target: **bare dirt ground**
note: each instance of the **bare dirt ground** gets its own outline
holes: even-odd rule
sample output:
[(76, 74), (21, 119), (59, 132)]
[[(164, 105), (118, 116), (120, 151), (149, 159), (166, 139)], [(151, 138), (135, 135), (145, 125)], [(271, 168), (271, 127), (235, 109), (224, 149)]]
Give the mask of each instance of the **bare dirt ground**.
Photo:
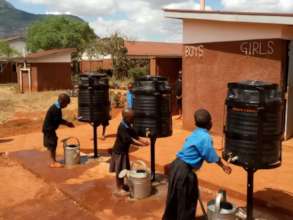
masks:
[(1, 179), (0, 186), (0, 219), (11, 220), (48, 219), (86, 219), (93, 220), (97, 218), (83, 208), (77, 205), (73, 200), (69, 198), (52, 185), (45, 182), (45, 181), (26, 170), (16, 162), (12, 160), (2, 156), (0, 160)]
[[(23, 113), (38, 113), (46, 111), (49, 106), (56, 100), (59, 94), (67, 91), (47, 91), (43, 92), (23, 93), (19, 93), (18, 90), (17, 84), (0, 84), (0, 125), (11, 120), (16, 119), (23, 117)], [(67, 110), (75, 110), (77, 107), (77, 98), (72, 98), (70, 107), (68, 106)], [(36, 120), (37, 118), (32, 115), (27, 116), (31, 116), (30, 120)]]
[[(44, 112), (17, 112), (7, 120), (4, 123), (0, 124), (0, 138), (11, 136), (13, 136), (23, 134), (28, 134), (34, 132), (41, 131), (44, 117), (45, 117), (46, 111), (42, 111)], [(65, 110), (64, 113), (67, 116), (68, 120), (73, 121), (75, 125), (77, 125), (82, 124), (75, 120), (76, 116), (76, 111), (72, 110)]]
[[(43, 119), (45, 115), (46, 111), (54, 102), (57, 98), (59, 94), (67, 91), (50, 91), (34, 93), (28, 93), (22, 94), (18, 92), (17, 84), (2, 84), (0, 87), (0, 137), (4, 137), (16, 135), (21, 134), (25, 134), (40, 130), (41, 128)], [(68, 119), (72, 121), (76, 121), (77, 103), (77, 98), (71, 98), (71, 104), (64, 111), (64, 113)]]
[[(40, 131), (42, 130), (42, 126), (44, 117), (45, 117), (46, 111), (42, 111), (44, 112), (17, 112), (15, 113), (13, 118), (0, 125), (0, 138), (19, 135), (23, 134), (27, 134)], [(65, 110), (67, 109), (63, 110), (64, 118), (68, 120), (73, 122), (75, 126), (83, 125), (84, 123), (80, 122), (76, 119), (77, 117), (77, 110)], [(113, 108), (111, 112), (111, 117), (115, 117), (121, 112), (121, 108)]]

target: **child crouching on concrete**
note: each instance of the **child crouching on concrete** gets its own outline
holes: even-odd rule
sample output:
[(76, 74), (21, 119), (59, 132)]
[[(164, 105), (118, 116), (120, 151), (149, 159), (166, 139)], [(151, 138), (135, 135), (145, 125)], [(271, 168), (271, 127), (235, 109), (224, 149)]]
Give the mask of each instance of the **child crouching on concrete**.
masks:
[(117, 133), (116, 138), (112, 151), (112, 155), (110, 163), (110, 172), (116, 172), (116, 186), (117, 188), (115, 194), (121, 196), (126, 195), (128, 190), (128, 186), (124, 184), (124, 180), (118, 177), (120, 172), (124, 169), (130, 169), (129, 154), (129, 149), (131, 144), (139, 146), (145, 146), (149, 144), (149, 142), (143, 138), (138, 137), (132, 126), (134, 115), (133, 111), (130, 109), (125, 109), (122, 113), (123, 119), (119, 125)]

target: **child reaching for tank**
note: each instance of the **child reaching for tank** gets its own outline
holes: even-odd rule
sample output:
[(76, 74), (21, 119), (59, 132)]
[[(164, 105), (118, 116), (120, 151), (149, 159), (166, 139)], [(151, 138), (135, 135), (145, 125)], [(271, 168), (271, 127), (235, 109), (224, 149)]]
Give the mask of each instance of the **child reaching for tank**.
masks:
[(114, 194), (120, 196), (128, 195), (129, 190), (128, 186), (124, 184), (123, 178), (119, 178), (119, 173), (125, 169), (130, 170), (129, 153), (129, 149), (131, 145), (144, 146), (150, 145), (149, 144), (148, 140), (138, 136), (132, 126), (134, 115), (133, 110), (127, 108), (122, 111), (122, 120), (119, 125), (117, 132), (116, 139), (112, 150), (112, 154), (110, 164), (110, 172), (116, 172), (116, 190)]
[(43, 139), (44, 145), (48, 150), (50, 153), (50, 157), (51, 161), (49, 166), (52, 168), (57, 168), (62, 167), (62, 164), (56, 161), (56, 151), (58, 138), (56, 132), (56, 131), (61, 124), (65, 125), (68, 127), (74, 127), (73, 123), (67, 121), (62, 118), (62, 109), (67, 107), (70, 102), (70, 98), (67, 94), (63, 93), (58, 96), (58, 100), (49, 108), (44, 119), (42, 131), (43, 131)]
[(171, 164), (169, 170), (169, 183), (165, 209), (163, 217), (163, 220), (194, 220), (195, 218), (197, 202), (199, 194), (198, 191), (198, 180), (195, 172), (201, 167), (204, 161), (211, 163), (215, 163), (222, 168), (225, 173), (230, 174), (232, 170), (229, 166), (225, 165), (214, 149), (212, 139), (209, 132), (212, 126), (212, 119), (210, 113), (204, 109), (200, 109), (194, 112), (194, 118), (196, 129), (186, 138), (182, 148), (176, 155), (176, 159)]

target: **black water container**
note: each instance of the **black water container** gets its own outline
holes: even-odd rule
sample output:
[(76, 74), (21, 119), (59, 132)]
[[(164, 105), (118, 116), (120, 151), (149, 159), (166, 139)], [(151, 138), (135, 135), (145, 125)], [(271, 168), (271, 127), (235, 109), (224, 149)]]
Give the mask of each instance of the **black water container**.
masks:
[(259, 81), (245, 81), (237, 83), (228, 83), (228, 94), (226, 100), (226, 124), (224, 129), (225, 135), (225, 147), (223, 153), (224, 160), (229, 160), (233, 163), (247, 168), (262, 169), (277, 167), (281, 164), (281, 143), (283, 135), (283, 112), (284, 100), (282, 94), (278, 88), (278, 85)]
[(108, 79), (106, 74), (87, 74), (83, 75), (80, 75), (79, 87), (78, 98), (78, 120), (85, 122), (93, 122), (98, 123), (108, 118), (110, 109), (109, 94), (109, 86)]
[(159, 76), (144, 76), (146, 77), (141, 77), (135, 80), (133, 87), (134, 100), (133, 107), (135, 113), (134, 122), (134, 128), (140, 136), (146, 136), (148, 131), (151, 136), (158, 137), (166, 137), (172, 135), (172, 125), (171, 102), (171, 89), (166, 78)]

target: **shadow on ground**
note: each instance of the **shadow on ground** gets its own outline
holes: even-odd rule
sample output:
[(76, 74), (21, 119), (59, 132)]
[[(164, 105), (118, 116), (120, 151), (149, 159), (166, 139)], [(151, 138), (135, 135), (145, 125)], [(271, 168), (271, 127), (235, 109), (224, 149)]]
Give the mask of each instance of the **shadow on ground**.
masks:
[(4, 143), (13, 141), (15, 139), (9, 138), (7, 139), (0, 139), (0, 143)]
[(265, 190), (255, 192), (254, 195), (254, 196), (256, 199), (256, 204), (264, 206), (273, 208), (276, 212), (280, 212), (284, 213), (288, 215), (292, 215), (292, 213), (293, 209), (292, 209), (290, 213), (287, 209), (281, 207), (291, 207), (293, 208), (293, 195), (287, 192), (275, 189), (270, 188), (266, 188)]
[[(107, 157), (108, 155), (110, 158), (112, 150), (111, 148), (106, 148), (108, 149), (98, 149), (98, 155), (101, 156)], [(88, 154), (88, 157), (91, 158), (92, 158), (93, 153), (93, 149), (81, 149), (81, 152), (85, 154)]]
[(42, 152), (31, 150), (12, 153), (8, 156), (20, 162), (25, 168), (44, 180), (48, 183), (52, 183), (65, 195), (77, 203), (81, 207), (87, 210), (99, 219), (138, 219), (142, 220), (147, 219), (160, 219), (165, 202), (165, 186), (163, 183), (163, 176), (157, 176), (158, 180), (158, 185), (155, 186), (154, 194), (146, 199), (140, 200), (131, 199), (127, 197), (117, 197), (112, 194), (115, 189), (115, 177), (108, 174), (108, 169), (107, 158), (100, 158), (91, 162), (69, 168), (52, 169), (48, 167), (47, 163), (49, 162), (46, 152)]
[(114, 134), (108, 134), (107, 133), (106, 138), (116, 138), (116, 133)]
[(107, 219), (118, 217), (122, 219), (157, 219), (161, 215), (161, 211), (164, 205), (164, 196), (157, 191), (151, 197), (141, 200), (137, 200), (131, 199), (127, 197), (117, 197), (113, 195), (114, 185), (114, 177), (105, 177), (95, 180), (88, 181), (82, 183), (82, 187), (80, 184), (65, 184), (61, 186), (61, 190), (72, 197), (76, 201), (91, 212), (95, 214), (95, 216), (102, 217), (102, 216)]

